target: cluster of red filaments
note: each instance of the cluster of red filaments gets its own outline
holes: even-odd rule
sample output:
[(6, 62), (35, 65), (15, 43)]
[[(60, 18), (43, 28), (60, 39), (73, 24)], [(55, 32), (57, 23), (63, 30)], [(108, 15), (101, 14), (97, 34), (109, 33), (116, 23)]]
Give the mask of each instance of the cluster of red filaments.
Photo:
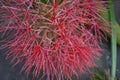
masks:
[(0, 32), (3, 32), (2, 36), (6, 35), (6, 38), (2, 41), (0, 41), (5, 43), (0, 48), (1, 49), (5, 48), (9, 48), (6, 58), (10, 58), (13, 65), (17, 65), (19, 63), (24, 62), (21, 72), (25, 71), (28, 76), (32, 69), (32, 72), (35, 77), (39, 77), (40, 73), (42, 73), (41, 80), (46, 76), (46, 80), (53, 80), (57, 77), (57, 80), (64, 80), (64, 78), (70, 79), (73, 75), (78, 76), (80, 72), (81, 73), (88, 70), (89, 68), (90, 67), (95, 66), (94, 60), (98, 59), (101, 56), (100, 51), (102, 50), (99, 45), (99, 43), (102, 43), (102, 38), (104, 38), (105, 40), (104, 32), (109, 32), (109, 29), (105, 26), (108, 26), (108, 23), (104, 20), (100, 14), (106, 10), (103, 7), (103, 6), (105, 2), (102, 0), (0, 0), (0, 19), (3, 20), (2, 26), (0, 26)]

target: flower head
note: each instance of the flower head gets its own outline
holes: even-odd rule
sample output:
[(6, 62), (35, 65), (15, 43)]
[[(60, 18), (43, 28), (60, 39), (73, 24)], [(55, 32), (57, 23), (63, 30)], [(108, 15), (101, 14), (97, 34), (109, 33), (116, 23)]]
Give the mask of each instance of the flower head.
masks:
[(2, 41), (0, 41), (5, 43), (0, 48), (1, 49), (8, 47), (9, 49), (7, 53), (6, 58), (12, 58), (11, 62), (14, 66), (18, 64), (19, 63), (24, 62), (21, 72), (25, 71), (28, 76), (30, 72), (32, 69), (33, 76), (38, 77), (42, 71), (42, 73), (41, 80), (46, 76), (47, 76), (46, 80), (53, 80), (55, 77), (59, 80), (61, 80), (65, 78), (71, 78), (72, 76), (73, 75), (78, 76), (80, 72), (81, 73), (88, 70), (89, 68), (90, 67), (95, 66), (94, 60), (98, 59), (101, 56), (100, 51), (102, 51), (101, 46), (100, 48), (99, 43), (102, 43), (102, 38), (106, 38), (105, 37), (103, 33), (105, 32), (109, 32), (108, 25), (108, 23), (104, 20), (100, 14), (102, 12), (104, 12), (104, 6), (103, 6), (105, 2), (101, 0), (95, 0), (97, 1), (91, 0), (44, 0), (46, 1), (40, 0), (1, 0), (0, 3), (0, 7), (1, 11), (0, 14), (0, 18), (3, 22), (3, 23), (0, 27), (0, 32), (1, 32), (7, 37)]

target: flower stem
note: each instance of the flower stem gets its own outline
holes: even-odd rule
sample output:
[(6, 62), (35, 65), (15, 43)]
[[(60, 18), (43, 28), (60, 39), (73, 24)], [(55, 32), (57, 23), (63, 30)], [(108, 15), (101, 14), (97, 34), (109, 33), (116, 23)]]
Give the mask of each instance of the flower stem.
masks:
[(116, 76), (116, 70), (117, 56), (117, 44), (116, 40), (117, 42), (116, 38), (117, 40), (116, 36), (115, 23), (116, 23), (114, 11), (114, 6), (112, 2), (112, 0), (110, 0), (109, 7), (110, 5), (110, 18), (111, 24), (112, 34), (111, 43), (112, 47), (111, 45), (112, 55), (112, 62), (111, 75), (111, 80), (115, 80)]

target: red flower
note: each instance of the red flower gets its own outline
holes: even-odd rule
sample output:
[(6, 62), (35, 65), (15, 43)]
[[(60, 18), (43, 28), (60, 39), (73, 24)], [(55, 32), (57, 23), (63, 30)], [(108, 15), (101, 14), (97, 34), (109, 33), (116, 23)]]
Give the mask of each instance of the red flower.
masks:
[(18, 63), (25, 62), (21, 70), (21, 72), (25, 71), (28, 76), (30, 72), (33, 68), (32, 74), (36, 77), (40, 76), (39, 75), (41, 71), (42, 73), (41, 80), (46, 76), (47, 76), (46, 80), (52, 80), (57, 77), (57, 80), (62, 80), (65, 78), (71, 78), (73, 74), (74, 75), (78, 76), (80, 72), (81, 73), (88, 70), (89, 68), (90, 67), (95, 66), (94, 60), (98, 59), (101, 56), (100, 51), (102, 51), (101, 47), (99, 46), (99, 42), (101, 45), (102, 38), (105, 38), (103, 32), (109, 32), (108, 25), (108, 23), (101, 17), (100, 13), (104, 11), (103, 7), (104, 1), (100, 0), (92, 1), (94, 0), (62, 0), (64, 1), (58, 0), (47, 0), (43, 2), (39, 0), (1, 0), (0, 3), (1, 10), (0, 15), (0, 19), (4, 21), (2, 25), (1, 27), (0, 25), (0, 31), (5, 38), (2, 42), (6, 43), (4, 44), (0, 47), (0, 49), (7, 48), (9, 48), (9, 51), (7, 53), (7, 58), (12, 58), (11, 62), (14, 66), (18, 64)]

